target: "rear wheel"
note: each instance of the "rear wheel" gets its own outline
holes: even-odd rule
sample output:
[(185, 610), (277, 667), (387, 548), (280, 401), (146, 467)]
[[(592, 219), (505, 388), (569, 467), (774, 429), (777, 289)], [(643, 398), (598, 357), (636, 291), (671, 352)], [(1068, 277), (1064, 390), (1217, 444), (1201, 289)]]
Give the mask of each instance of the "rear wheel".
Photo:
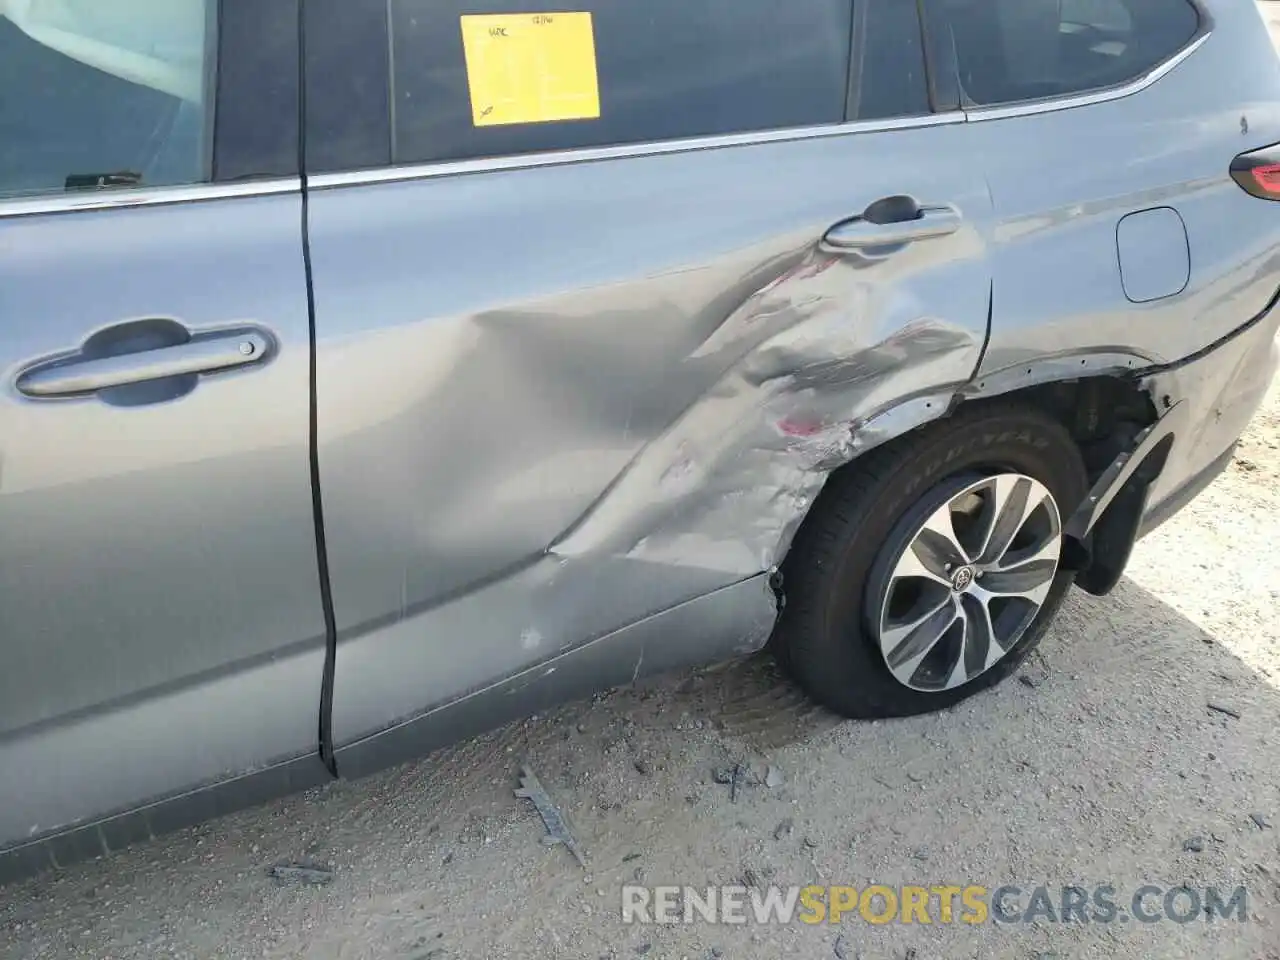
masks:
[(1061, 567), (1064, 522), (1087, 493), (1087, 479), (1078, 448), (1062, 426), (1041, 413), (1011, 405), (988, 405), (967, 410), (872, 452), (832, 478), (800, 532), (784, 566), (785, 607), (773, 641), (784, 663), (814, 699), (849, 717), (903, 716), (944, 708), (996, 683), (1013, 671), (1042, 637), (1069, 588), (1074, 573)]

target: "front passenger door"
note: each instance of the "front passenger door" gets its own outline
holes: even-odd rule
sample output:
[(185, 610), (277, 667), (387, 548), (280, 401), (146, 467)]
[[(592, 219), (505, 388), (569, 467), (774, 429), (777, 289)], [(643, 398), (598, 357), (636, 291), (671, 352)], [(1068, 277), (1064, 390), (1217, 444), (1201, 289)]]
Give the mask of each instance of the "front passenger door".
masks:
[(207, 784), (294, 760), (322, 778), (317, 735), (325, 646), (308, 451), (310, 349), (297, 159), (296, 5), (289, 0), (172, 0), (165, 4), (0, 4), (0, 119), (0, 667), (0, 851), (54, 835), (54, 843), (27, 852), (63, 863), (175, 825), (170, 812), (152, 809), (147, 820), (83, 829), (104, 817)]

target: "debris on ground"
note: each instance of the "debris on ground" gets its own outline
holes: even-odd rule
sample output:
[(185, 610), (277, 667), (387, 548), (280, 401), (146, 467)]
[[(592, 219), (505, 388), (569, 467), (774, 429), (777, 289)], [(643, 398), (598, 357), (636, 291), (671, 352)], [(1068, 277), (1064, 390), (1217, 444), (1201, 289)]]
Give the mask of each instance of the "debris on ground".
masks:
[(1182, 848), (1184, 852), (1200, 853), (1204, 851), (1205, 842), (1203, 837), (1199, 836), (1193, 836), (1183, 841)]
[(1241, 719), (1241, 713), (1232, 707), (1211, 701), (1207, 703), (1207, 708), (1211, 711), (1222, 714), (1237, 720)]
[(635, 758), (633, 761), (633, 766), (637, 773), (646, 776), (650, 774), (651, 770), (650, 766), (647, 761), (640, 758)]
[(785, 836), (789, 835), (793, 832), (794, 826), (794, 822), (793, 818), (786, 818), (778, 823), (773, 832), (773, 836), (775, 840), (780, 840)]
[(1024, 685), (1033, 689), (1038, 688), (1043, 682), (1045, 678), (1042, 674), (1023, 673), (1019, 673), (1019, 681)]
[(711, 776), (713, 783), (730, 786), (730, 801), (735, 803), (741, 787), (748, 786), (759, 786), (767, 781), (767, 776), (763, 779), (746, 764), (740, 762), (730, 766), (713, 768)]
[(532, 803), (545, 825), (547, 833), (543, 840), (544, 845), (564, 845), (583, 868), (587, 867), (585, 857), (571, 829), (565, 816), (551, 798), (537, 777), (528, 766), (521, 766), (521, 786), (514, 791), (516, 797), (527, 799)]
[(1271, 825), (1265, 815), (1261, 813), (1255, 812), (1249, 814), (1250, 820), (1260, 829), (1269, 829)]
[(331, 868), (324, 864), (308, 862), (278, 863), (269, 868), (268, 873), (271, 877), (281, 882), (288, 882), (309, 885), (326, 885), (332, 882), (335, 874)]
[(838, 934), (835, 940), (833, 947), (835, 957), (839, 960), (848, 960), (850, 955), (847, 938), (842, 934)]
[(766, 787), (773, 788), (781, 786), (786, 781), (780, 769), (775, 765), (768, 766), (764, 782)]

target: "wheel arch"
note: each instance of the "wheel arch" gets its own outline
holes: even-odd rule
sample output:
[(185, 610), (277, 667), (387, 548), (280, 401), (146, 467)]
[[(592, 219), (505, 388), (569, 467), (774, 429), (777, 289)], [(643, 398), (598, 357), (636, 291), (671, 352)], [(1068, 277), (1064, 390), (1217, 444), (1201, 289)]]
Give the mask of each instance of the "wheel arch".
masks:
[[(1119, 581), (1146, 508), (1146, 492), (1166, 461), (1173, 440), (1166, 431), (1153, 438), (1152, 429), (1162, 419), (1156, 400), (1138, 374), (1152, 365), (1148, 358), (1127, 354), (1088, 354), (1063, 356), (1017, 365), (978, 379), (952, 395), (931, 395), (905, 400), (867, 420), (855, 433), (861, 442), (858, 455), (831, 472), (796, 531), (802, 530), (822, 497), (838, 477), (859, 470), (863, 455), (888, 443), (908, 442), (922, 430), (935, 428), (958, 411), (1013, 403), (1044, 414), (1065, 427), (1082, 454), (1091, 488), (1105, 483), (1109, 471), (1147, 440), (1137, 464), (1131, 465), (1100, 509), (1081, 509), (1068, 525), (1065, 563), (1077, 570), (1077, 582), (1090, 593), (1105, 594)], [(781, 604), (786, 602), (783, 577), (777, 576), (773, 582)], [(794, 536), (779, 555), (780, 568), (794, 542)]]

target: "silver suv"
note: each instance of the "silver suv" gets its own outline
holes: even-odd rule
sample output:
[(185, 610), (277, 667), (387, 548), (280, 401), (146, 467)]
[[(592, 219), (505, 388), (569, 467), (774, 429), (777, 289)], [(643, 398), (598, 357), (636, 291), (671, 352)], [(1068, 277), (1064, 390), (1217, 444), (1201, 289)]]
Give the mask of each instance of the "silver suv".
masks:
[(8, 877), (94, 855), (271, 795), (365, 772), (584, 692), (770, 645), (813, 698), (850, 717), (900, 716), (947, 706), (1005, 678), (1042, 637), (1072, 584), (1103, 595), (1119, 580), (1135, 540), (1181, 507), (1220, 471), (1273, 376), (1280, 256), (1280, 67), (1252, 0), (748, 0), (581, 0), (570, 12), (533, 0), (0, 0), (0, 872)]

